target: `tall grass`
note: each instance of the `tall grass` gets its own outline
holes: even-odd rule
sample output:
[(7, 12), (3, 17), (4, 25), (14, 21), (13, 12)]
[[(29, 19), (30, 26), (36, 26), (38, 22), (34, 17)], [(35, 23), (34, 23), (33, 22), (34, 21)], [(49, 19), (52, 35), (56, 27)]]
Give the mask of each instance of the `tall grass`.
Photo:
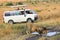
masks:
[(11, 25), (7, 24), (0, 24), (0, 37), (2, 37), (6, 35), (8, 35), (12, 33), (17, 33), (23, 31), (24, 31), (24, 29), (25, 25), (23, 24), (24, 25), (20, 24), (15, 24)]
[[(25, 32), (26, 28), (25, 30), (26, 24), (15, 24), (11, 25), (7, 24), (0, 24), (0, 37), (2, 37), (6, 35), (8, 35), (14, 33), (15, 34), (16, 33)], [(37, 27), (45, 27), (43, 26), (48, 27), (53, 27), (57, 25), (59, 25), (60, 27), (60, 22), (58, 21), (54, 22), (56, 21), (51, 21), (53, 22), (49, 21), (51, 22), (47, 21), (45, 22), (34, 23), (33, 25)]]

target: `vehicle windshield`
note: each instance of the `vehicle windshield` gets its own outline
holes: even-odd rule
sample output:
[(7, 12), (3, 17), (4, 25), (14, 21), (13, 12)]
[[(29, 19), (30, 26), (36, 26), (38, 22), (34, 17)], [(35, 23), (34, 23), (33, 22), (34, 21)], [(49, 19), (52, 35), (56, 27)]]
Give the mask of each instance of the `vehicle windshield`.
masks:
[(33, 10), (30, 11), (34, 14), (35, 14), (37, 13)]
[(34, 14), (36, 13), (32, 10), (27, 10), (26, 13), (29, 14)]

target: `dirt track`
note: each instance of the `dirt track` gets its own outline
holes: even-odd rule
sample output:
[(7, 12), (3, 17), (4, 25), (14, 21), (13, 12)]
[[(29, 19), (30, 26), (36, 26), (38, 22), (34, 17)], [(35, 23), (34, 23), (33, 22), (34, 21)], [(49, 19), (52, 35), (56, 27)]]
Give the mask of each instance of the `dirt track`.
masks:
[(35, 35), (35, 36), (30, 37), (25, 40), (37, 40), (41, 37), (39, 35)]

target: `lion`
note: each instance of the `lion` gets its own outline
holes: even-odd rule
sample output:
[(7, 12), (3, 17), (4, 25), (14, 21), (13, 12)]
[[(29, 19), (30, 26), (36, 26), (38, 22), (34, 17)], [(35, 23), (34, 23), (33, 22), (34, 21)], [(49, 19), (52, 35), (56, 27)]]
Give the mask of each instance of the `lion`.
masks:
[(26, 34), (29, 34), (33, 32), (38, 32), (40, 34), (47, 34), (47, 30), (46, 27), (38, 27), (31, 23), (27, 23), (26, 25), (27, 29)]

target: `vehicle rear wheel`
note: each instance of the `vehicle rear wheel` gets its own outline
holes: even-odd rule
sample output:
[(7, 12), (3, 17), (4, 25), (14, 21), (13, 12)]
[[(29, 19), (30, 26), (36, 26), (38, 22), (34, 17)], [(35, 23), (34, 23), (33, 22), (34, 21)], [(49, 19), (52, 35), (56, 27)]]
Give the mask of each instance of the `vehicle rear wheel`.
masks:
[(11, 20), (9, 20), (8, 22), (9, 24), (13, 24), (15, 23)]

